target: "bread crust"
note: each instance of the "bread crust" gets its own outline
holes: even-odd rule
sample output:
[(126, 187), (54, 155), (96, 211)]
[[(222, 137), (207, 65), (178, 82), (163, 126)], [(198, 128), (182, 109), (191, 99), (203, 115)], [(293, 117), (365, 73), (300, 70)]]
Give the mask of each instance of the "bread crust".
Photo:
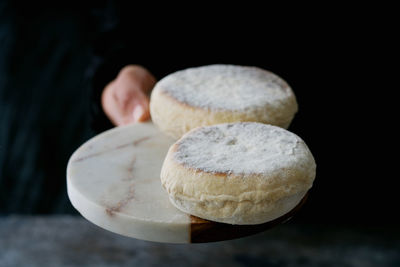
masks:
[(161, 171), (161, 183), (168, 193), (170, 200), (178, 209), (201, 218), (218, 222), (233, 224), (261, 224), (275, 219), (287, 213), (297, 205), (311, 187), (315, 176), (316, 164), (311, 154), (304, 142), (298, 146), (295, 157), (300, 158), (292, 163), (279, 165), (263, 172), (249, 172), (241, 173), (230, 170), (222, 171), (211, 171), (186, 164), (177, 160), (176, 155), (184, 142), (194, 131), (200, 131), (206, 127), (202, 127), (191, 131), (183, 136), (180, 140), (170, 147)]
[[(288, 84), (276, 75), (264, 70), (252, 67), (243, 67), (226, 65), (229, 67), (245, 68), (246, 72), (250, 68), (258, 72), (262, 71), (269, 75), (273, 75), (277, 79), (279, 79), (279, 85), (285, 93), (284, 98), (270, 103), (261, 103), (261, 105), (255, 105), (244, 108), (240, 108), (234, 105), (223, 108), (216, 108), (212, 106), (197, 106), (184, 101), (179, 100), (170, 92), (172, 91), (179, 95), (179, 90), (172, 89), (174, 86), (174, 76), (182, 75), (182, 71), (171, 74), (157, 83), (151, 95), (150, 110), (153, 122), (163, 131), (170, 136), (176, 139), (180, 138), (183, 134), (197, 127), (217, 124), (222, 123), (251, 121), (249, 122), (260, 122), (279, 126), (285, 128), (289, 126), (298, 108), (295, 96)], [(223, 92), (221, 101), (228, 100), (230, 96), (229, 92)], [(195, 77), (191, 77), (186, 83), (187, 86), (197, 82)], [(212, 68), (219, 66), (223, 69), (225, 65), (211, 65), (211, 66), (200, 67), (203, 69)], [(186, 71), (196, 72), (196, 68), (185, 70)], [(219, 90), (216, 84), (214, 90)], [(255, 93), (254, 98), (260, 97)], [(265, 93), (268, 94), (267, 88)]]

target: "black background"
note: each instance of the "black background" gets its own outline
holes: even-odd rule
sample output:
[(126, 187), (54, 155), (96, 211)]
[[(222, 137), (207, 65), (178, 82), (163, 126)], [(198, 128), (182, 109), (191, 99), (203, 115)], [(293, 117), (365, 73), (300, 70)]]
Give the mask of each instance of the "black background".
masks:
[[(304, 139), (313, 153), (317, 163), (317, 177), (307, 204), (295, 220), (316, 223), (347, 223), (364, 224), (395, 223), (400, 220), (393, 215), (395, 200), (395, 175), (389, 172), (389, 157), (382, 149), (383, 144), (393, 131), (387, 123), (387, 116), (378, 114), (382, 107), (390, 107), (387, 100), (387, 92), (394, 89), (384, 87), (384, 66), (377, 61), (385, 57), (385, 49), (374, 44), (377, 39), (384, 41), (384, 34), (372, 18), (361, 9), (349, 9), (346, 5), (327, 8), (314, 6), (306, 12), (294, 8), (273, 7), (263, 8), (254, 6), (248, 9), (228, 10), (214, 10), (210, 7), (195, 13), (193, 8), (174, 13), (164, 12), (162, 7), (141, 9), (137, 7), (122, 7), (117, 15), (121, 19), (117, 33), (103, 36), (100, 43), (92, 34), (94, 22), (88, 19), (88, 12), (97, 13), (110, 7), (84, 6), (80, 7), (44, 8), (38, 13), (31, 13), (28, 7), (10, 6), (2, 25), (13, 25), (16, 36), (3, 36), (1, 47), (6, 47), (6, 42), (12, 40), (12, 54), (0, 47), (2, 65), (0, 78), (9, 82), (0, 84), (3, 113), (6, 106), (19, 105), (19, 111), (27, 105), (22, 100), (28, 96), (33, 102), (40, 91), (53, 94), (48, 113), (56, 112), (52, 127), (46, 122), (41, 126), (51, 144), (52, 150), (47, 149), (49, 141), (43, 141), (41, 147), (48, 154), (55, 150), (61, 157), (44, 156), (43, 161), (55, 163), (35, 168), (30, 174), (32, 180), (38, 172), (48, 172), (56, 179), (63, 179), (66, 161), (74, 149), (94, 133), (89, 130), (87, 121), (81, 118), (86, 117), (87, 108), (83, 100), (90, 101), (85, 92), (90, 89), (84, 78), (85, 74), (91, 63), (93, 49), (102, 51), (116, 42), (128, 44), (132, 49), (127, 52), (125, 59), (131, 63), (144, 65), (159, 78), (174, 71), (188, 67), (218, 63), (258, 66), (269, 70), (284, 78), (293, 88), (299, 104), (299, 111), (289, 129)], [(9, 181), (12, 177), (4, 171), (6, 165), (24, 166), (24, 158), (17, 163), (6, 157), (14, 152), (6, 149), (17, 137), (2, 135), (2, 163), (3, 169), (0, 187), (4, 196), (10, 187), (19, 185)], [(16, 135), (19, 126), (13, 120), (23, 118), (25, 112), (12, 120), (4, 115), (0, 121), (2, 128), (13, 128)], [(51, 53), (68, 43), (67, 55), (58, 59)], [(43, 209), (37, 212), (72, 212), (71, 208)], [(6, 208), (13, 200), (3, 198), (1, 205)], [(55, 194), (65, 196), (65, 187), (58, 190)], [(72, 123), (74, 117), (81, 117), (80, 124)], [(68, 200), (64, 200), (60, 205), (69, 206)], [(76, 104), (75, 96), (79, 96), (80, 101)], [(13, 209), (4, 208), (6, 214)], [(386, 95), (386, 100), (382, 100), (381, 94)], [(16, 92), (21, 89), (25, 94)]]

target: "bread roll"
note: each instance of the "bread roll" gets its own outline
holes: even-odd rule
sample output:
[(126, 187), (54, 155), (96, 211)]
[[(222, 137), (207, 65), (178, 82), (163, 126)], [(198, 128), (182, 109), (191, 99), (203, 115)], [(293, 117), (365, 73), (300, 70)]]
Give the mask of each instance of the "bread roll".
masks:
[(168, 193), (170, 200), (178, 209), (201, 218), (218, 222), (233, 224), (261, 224), (275, 219), (287, 213), (297, 205), (311, 187), (316, 174), (316, 166), (313, 156), (302, 139), (296, 135), (280, 127), (252, 122), (223, 124), (204, 127), (200, 127), (189, 132), (171, 146), (162, 167), (161, 174), (161, 183)]
[(276, 75), (268, 71), (255, 67), (227, 65), (211, 65), (201, 67), (191, 68), (170, 74), (157, 83), (151, 95), (150, 110), (153, 122), (165, 133), (177, 139), (190, 130), (197, 127), (222, 123), (252, 121), (265, 123), (287, 128), (297, 111), (297, 103), (294, 93), (286, 82)]

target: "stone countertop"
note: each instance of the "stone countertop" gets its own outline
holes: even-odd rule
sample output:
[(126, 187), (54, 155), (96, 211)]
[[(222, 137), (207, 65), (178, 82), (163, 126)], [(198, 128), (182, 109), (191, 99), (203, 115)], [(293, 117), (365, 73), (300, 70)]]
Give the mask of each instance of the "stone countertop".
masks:
[(168, 244), (143, 241), (125, 237), (106, 231), (92, 224), (79, 216), (69, 216), (14, 216), (0, 217), (0, 266), (186, 266), (345, 266), (400, 266), (400, 228), (395, 226), (368, 227), (364, 226), (338, 226), (310, 225), (298, 224), (294, 221), (257, 235), (231, 241), (203, 244)]

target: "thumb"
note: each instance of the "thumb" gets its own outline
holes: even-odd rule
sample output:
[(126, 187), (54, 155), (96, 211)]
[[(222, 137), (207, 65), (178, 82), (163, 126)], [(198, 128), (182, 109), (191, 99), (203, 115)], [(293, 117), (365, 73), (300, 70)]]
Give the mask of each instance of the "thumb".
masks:
[(150, 116), (149, 107), (149, 102), (146, 96), (145, 95), (143, 100), (142, 98), (141, 101), (136, 102), (133, 108), (132, 115), (133, 122), (142, 122), (148, 120)]

